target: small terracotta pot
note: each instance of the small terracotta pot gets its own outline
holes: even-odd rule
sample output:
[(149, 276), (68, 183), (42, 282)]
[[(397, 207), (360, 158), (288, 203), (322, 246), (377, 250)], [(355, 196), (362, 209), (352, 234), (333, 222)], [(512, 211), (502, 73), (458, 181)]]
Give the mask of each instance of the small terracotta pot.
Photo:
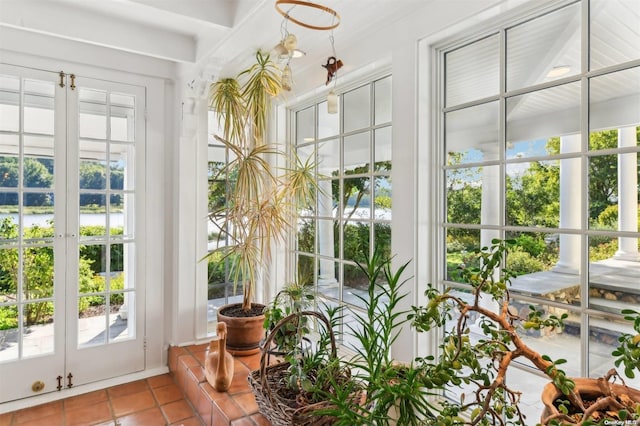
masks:
[[(227, 338), (226, 347), (228, 352), (235, 356), (246, 356), (254, 354), (260, 351), (260, 342), (264, 338), (265, 332), (263, 325), (265, 317), (264, 314), (256, 316), (233, 316), (228, 315), (229, 310), (234, 310), (242, 304), (230, 304), (225, 305), (218, 309), (217, 321), (227, 323)], [(261, 313), (264, 309), (264, 305), (256, 304), (252, 304), (253, 308), (258, 309)]]
[[(640, 391), (630, 387), (621, 384), (608, 382), (602, 378), (571, 378), (575, 383), (575, 391), (580, 395), (582, 399), (595, 399), (607, 393), (606, 388), (610, 387), (613, 393), (618, 395), (625, 394), (635, 401), (640, 402)], [(548, 383), (542, 390), (541, 400), (545, 407), (541, 416), (541, 422), (544, 426), (544, 420), (553, 415), (560, 414), (554, 403), (558, 398), (566, 399), (566, 396), (552, 383)]]

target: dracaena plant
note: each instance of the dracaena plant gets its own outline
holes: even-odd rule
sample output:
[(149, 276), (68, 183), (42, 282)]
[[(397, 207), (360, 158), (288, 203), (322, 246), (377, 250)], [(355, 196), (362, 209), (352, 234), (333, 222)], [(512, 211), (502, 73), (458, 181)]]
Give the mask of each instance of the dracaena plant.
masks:
[[(287, 234), (293, 227), (291, 218), (294, 211), (313, 204), (318, 189), (315, 176), (316, 165), (312, 158), (300, 159), (293, 150), (286, 151), (274, 144), (265, 143), (269, 113), (273, 100), (281, 91), (281, 72), (268, 55), (257, 51), (255, 63), (234, 78), (223, 78), (211, 85), (210, 105), (217, 113), (222, 135), (214, 135), (228, 150), (232, 159), (219, 173), (227, 182), (225, 201), (211, 211), (209, 217), (219, 230), (219, 238), (228, 243), (208, 253), (223, 252), (223, 259), (230, 262), (230, 277), (235, 285), (243, 283), (243, 310), (250, 311), (254, 295), (255, 283), (264, 267), (271, 261), (271, 251), (275, 243), (284, 241)], [(272, 164), (278, 157), (282, 159), (283, 168), (273, 169)]]

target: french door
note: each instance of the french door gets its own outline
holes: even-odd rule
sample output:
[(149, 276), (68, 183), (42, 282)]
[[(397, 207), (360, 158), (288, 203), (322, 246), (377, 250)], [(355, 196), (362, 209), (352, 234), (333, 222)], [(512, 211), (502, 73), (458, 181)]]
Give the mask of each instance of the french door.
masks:
[(145, 132), (145, 92), (143, 87), (87, 78), (63, 72), (48, 72), (0, 64), (0, 374), (3, 384), (0, 388), (0, 402), (68, 388), (144, 369), (144, 290), (140, 257), (144, 232), (143, 207)]

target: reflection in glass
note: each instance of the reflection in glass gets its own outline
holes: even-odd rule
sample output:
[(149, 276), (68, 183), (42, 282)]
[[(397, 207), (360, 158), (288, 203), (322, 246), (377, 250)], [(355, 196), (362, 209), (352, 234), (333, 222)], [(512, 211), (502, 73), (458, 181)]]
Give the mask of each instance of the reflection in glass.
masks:
[(112, 140), (133, 142), (135, 137), (135, 120), (134, 109), (115, 106), (110, 106), (110, 139)]
[(589, 308), (618, 315), (623, 308), (637, 309), (640, 304), (640, 265), (638, 251), (640, 238), (622, 236), (616, 237), (594, 236), (589, 236)]
[[(19, 93), (0, 90), (0, 131), (18, 132), (20, 128), (20, 115), (19, 113), (20, 97)], [(18, 86), (20, 80), (16, 79)]]
[[(18, 157), (11, 155), (7, 156), (0, 156), (0, 169), (3, 173), (0, 173), (0, 187), (5, 188), (17, 188), (19, 181)], [(15, 199), (12, 202), (8, 194), (10, 193), (2, 192), (0, 194), (0, 205), (17, 205), (17, 193)]]
[(590, 0), (590, 69), (594, 70), (607, 66), (625, 62), (640, 58), (640, 33), (638, 29), (638, 16), (640, 12), (637, 0)]
[(107, 306), (105, 297), (101, 295), (92, 295), (90, 296), (82, 296), (78, 298), (78, 311), (79, 309), (77, 328), (78, 326), (78, 346), (91, 346), (105, 344), (107, 336), (106, 330), (107, 326), (106, 318)]
[(370, 102), (370, 86), (366, 85), (348, 92), (343, 95), (343, 99), (344, 111), (343, 115), (344, 119), (344, 132), (348, 132), (368, 127), (370, 126), (371, 111)]
[(24, 305), (23, 318), (22, 353), (23, 358), (42, 355), (54, 352), (54, 311), (53, 302), (40, 302), (38, 303), (30, 303)]
[[(589, 331), (588, 333), (589, 337), (588, 353), (589, 377), (604, 377), (610, 369), (614, 367), (614, 358), (611, 354), (618, 345), (618, 338), (624, 333), (633, 335), (637, 334), (630, 321), (591, 316), (588, 323)], [(640, 377), (636, 372), (636, 377), (632, 379), (625, 376), (624, 379), (627, 385), (636, 389), (640, 389)], [(622, 365), (617, 370), (622, 375), (624, 375), (624, 368)]]
[[(576, 82), (508, 98), (506, 104), (506, 116), (507, 148), (522, 146), (523, 155), (543, 155), (547, 147), (543, 141), (562, 135), (580, 135), (580, 83)], [(530, 143), (531, 140), (536, 142), (534, 153), (526, 153), (521, 143)], [(577, 152), (580, 148), (579, 144), (578, 147), (566, 152)]]
[(338, 299), (340, 298), (339, 277), (339, 263), (333, 259), (321, 258), (318, 261), (318, 291), (323, 297)]
[[(54, 281), (53, 268), (54, 264), (53, 251), (53, 247), (31, 247), (23, 249), (23, 286), (22, 284), (23, 297), (27, 299), (43, 299), (53, 297), (54, 293)], [(41, 322), (44, 314), (40, 312), (34, 312), (32, 317), (27, 317), (28, 324)], [(44, 306), (37, 306), (41, 308)]]
[(135, 229), (135, 223), (133, 219), (134, 202), (135, 196), (131, 193), (113, 193), (110, 195), (109, 218), (109, 234), (113, 236), (118, 235), (122, 236), (122, 238), (133, 238)]
[[(541, 354), (548, 355), (552, 360), (563, 359), (570, 359), (569, 363), (563, 364), (562, 368), (570, 378), (580, 376), (581, 359), (580, 354), (580, 331), (581, 327), (579, 314), (568, 309), (513, 299), (512, 303), (521, 318), (526, 318), (531, 311), (530, 306), (534, 306), (536, 310), (543, 312), (542, 317), (553, 315), (560, 317), (564, 314), (569, 315), (564, 321), (564, 329), (545, 329), (539, 330), (525, 329), (519, 324), (518, 332), (525, 344)], [(532, 366), (529, 360), (520, 357), (517, 362), (528, 366)]]
[(311, 218), (300, 218), (298, 221), (297, 244), (297, 250), (302, 252), (311, 253), (315, 253), (315, 220)]
[(368, 177), (360, 177), (358, 178), (352, 178), (344, 179), (343, 186), (342, 200), (343, 212), (343, 217), (347, 219), (358, 218), (368, 219), (371, 217), (370, 208), (371, 194), (370, 181)]
[(106, 195), (98, 193), (82, 192), (80, 195), (80, 204), (79, 208), (80, 214), (80, 237), (81, 239), (88, 236), (101, 236), (106, 234)]
[[(54, 161), (52, 157), (30, 157), (24, 159), (23, 168), (24, 177), (23, 178), (24, 186), (28, 188), (47, 188), (52, 189), (54, 186)], [(29, 205), (49, 205), (53, 203), (53, 199), (47, 200), (37, 199), (39, 200), (32, 200), (34, 204), (26, 204)]]
[(375, 171), (382, 171), (380, 170), (390, 171), (392, 155), (392, 126), (385, 127), (376, 129), (374, 133), (374, 151)]
[(297, 271), (297, 276), (298, 282), (304, 284), (313, 283), (314, 281), (315, 258), (311, 256), (300, 253), (298, 254)]
[[(447, 53), (445, 57), (446, 83), (445, 90), (446, 106), (452, 106), (475, 100), (497, 95), (500, 90), (499, 79), (500, 75), (499, 66), (500, 41), (498, 36), (494, 35)], [(473, 72), (468, 72), (472, 68)]]
[(135, 97), (130, 95), (118, 94), (111, 93), (110, 96), (110, 105), (111, 103), (110, 116), (111, 121), (110, 124), (110, 140), (128, 141), (133, 142), (135, 139), (135, 114), (134, 110), (135, 104)]
[(499, 102), (491, 102), (447, 113), (445, 117), (445, 142), (448, 159), (447, 164), (459, 164), (499, 159)]
[(314, 131), (315, 125), (315, 107), (309, 107), (309, 108), (296, 112), (296, 144), (301, 144), (310, 142), (315, 140), (315, 135)]
[(109, 158), (110, 162), (109, 177), (109, 187), (116, 190), (119, 189), (130, 190), (134, 190), (134, 175), (131, 166), (135, 161), (134, 157), (135, 151), (134, 146), (129, 144), (117, 144), (113, 143), (109, 145)]
[(318, 168), (319, 174), (327, 176), (335, 176), (338, 172), (340, 168), (340, 147), (338, 138), (320, 143), (317, 148)]
[(475, 266), (470, 263), (476, 258), (471, 255), (476, 249), (480, 249), (480, 230), (476, 229), (450, 228), (446, 228), (446, 235), (446, 280), (451, 281), (461, 282), (456, 271), (460, 265)]
[(110, 246), (110, 252), (111, 256), (110, 261), (110, 268), (111, 278), (109, 282), (113, 287), (110, 289), (114, 289), (128, 288), (134, 284), (133, 280), (127, 280), (127, 265), (132, 264), (134, 259), (132, 258), (133, 248), (132, 243), (112, 244)]
[(78, 99), (82, 101), (90, 102), (100, 104), (106, 104), (107, 95), (106, 91), (98, 90), (83, 88), (78, 88)]
[(36, 95), (30, 95), (24, 94), (24, 106), (23, 110), (24, 118), (23, 131), (27, 133), (54, 135), (54, 98)]
[[(102, 190), (106, 189), (107, 183), (107, 172), (104, 161), (86, 161), (80, 160), (79, 177), (79, 185), (80, 189)], [(85, 203), (81, 202), (81, 204), (88, 204), (90, 203)]]
[(344, 286), (342, 298), (345, 303), (359, 307), (364, 307), (364, 303), (356, 295), (367, 298), (368, 280), (363, 271), (356, 265), (348, 263), (344, 263), (343, 267), (344, 271)]
[[(589, 187), (589, 223), (591, 229), (611, 229), (615, 230), (620, 226), (625, 226), (628, 231), (637, 232), (637, 206), (638, 202), (637, 183), (638, 169), (636, 152), (616, 155), (601, 155), (589, 157), (588, 169)], [(620, 174), (618, 169), (619, 165), (625, 166), (624, 177)], [(630, 188), (626, 188), (625, 179), (629, 179)], [(619, 189), (623, 189), (624, 193), (619, 193)], [(620, 218), (625, 223), (618, 223)]]
[(110, 310), (108, 323), (109, 337), (109, 341), (120, 341), (135, 337), (132, 334), (136, 328), (133, 325), (135, 317), (135, 294), (132, 292), (117, 292), (110, 295)]
[(321, 139), (338, 135), (340, 128), (340, 114), (329, 114), (327, 108), (327, 101), (318, 104), (317, 108), (318, 112), (318, 138)]
[[(508, 164), (506, 166), (506, 209), (507, 225), (514, 226), (538, 226), (558, 228), (560, 224), (560, 185), (559, 180), (560, 168), (569, 163), (580, 165), (580, 158), (567, 160), (542, 161)], [(579, 195), (579, 191), (575, 191), (575, 185), (570, 189)], [(573, 225), (579, 228), (579, 220)], [(562, 227), (569, 227), (568, 223)]]
[[(593, 135), (603, 131), (628, 128), (635, 129), (640, 123), (640, 67), (636, 67), (595, 77), (589, 80), (589, 126), (591, 134), (590, 141), (590, 150), (605, 149), (606, 142), (600, 140)], [(629, 140), (621, 140), (621, 146), (640, 146), (640, 140), (630, 134)], [(618, 145), (612, 142), (612, 147)]]
[(84, 102), (79, 102), (79, 136), (82, 138), (88, 138), (106, 140), (107, 138), (107, 107), (103, 104)]
[[(507, 48), (507, 62), (506, 66), (507, 90), (512, 90), (558, 79), (577, 74), (581, 71), (581, 3), (576, 3), (511, 28), (507, 30), (506, 38)], [(546, 59), (541, 62), (540, 58)]]
[(392, 229), (390, 223), (384, 223), (374, 222), (373, 225), (374, 231), (373, 244), (376, 249), (381, 253), (383, 259), (390, 259), (393, 257), (393, 253), (391, 251), (391, 241)]
[(344, 169), (345, 173), (363, 173), (368, 172), (370, 160), (370, 132), (362, 132), (344, 138)]
[(447, 223), (456, 223), (480, 224), (481, 214), (481, 206), (483, 187), (483, 168), (477, 167), (468, 168), (452, 169), (446, 171)]
[(391, 220), (392, 208), (392, 188), (391, 179), (388, 177), (381, 176), (379, 177), (375, 177), (374, 198), (374, 218), (380, 220)]
[(351, 220), (344, 222), (343, 229), (344, 240), (343, 243), (343, 259), (361, 263), (366, 262), (369, 257), (371, 244), (370, 237), (371, 233), (370, 232), (371, 226), (368, 222)]
[(516, 240), (516, 245), (510, 249), (506, 259), (506, 266), (518, 276), (511, 280), (511, 289), (512, 293), (542, 298), (569, 304), (580, 304), (580, 298), (580, 236), (560, 233), (525, 232), (508, 232), (505, 238)]
[[(19, 335), (18, 322), (18, 314), (17, 305), (10, 305), (8, 306), (0, 306), (0, 316), (3, 320), (3, 326), (0, 330), (0, 362), (3, 362), (18, 359), (19, 350), (18, 349), (19, 344), (18, 339)], [(0, 292), (0, 302), (5, 302), (4, 296)]]
[(392, 98), (391, 94), (392, 89), (391, 78), (390, 76), (374, 82), (374, 109), (375, 125), (390, 122), (392, 118)]

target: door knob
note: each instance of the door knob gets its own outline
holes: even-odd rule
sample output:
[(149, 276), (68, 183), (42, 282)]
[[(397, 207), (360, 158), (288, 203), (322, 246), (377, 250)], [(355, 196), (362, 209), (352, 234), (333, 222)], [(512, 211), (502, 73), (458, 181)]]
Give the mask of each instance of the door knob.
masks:
[(44, 382), (40, 381), (35, 381), (32, 385), (32, 391), (35, 392), (39, 392), (43, 390), (45, 386)]

